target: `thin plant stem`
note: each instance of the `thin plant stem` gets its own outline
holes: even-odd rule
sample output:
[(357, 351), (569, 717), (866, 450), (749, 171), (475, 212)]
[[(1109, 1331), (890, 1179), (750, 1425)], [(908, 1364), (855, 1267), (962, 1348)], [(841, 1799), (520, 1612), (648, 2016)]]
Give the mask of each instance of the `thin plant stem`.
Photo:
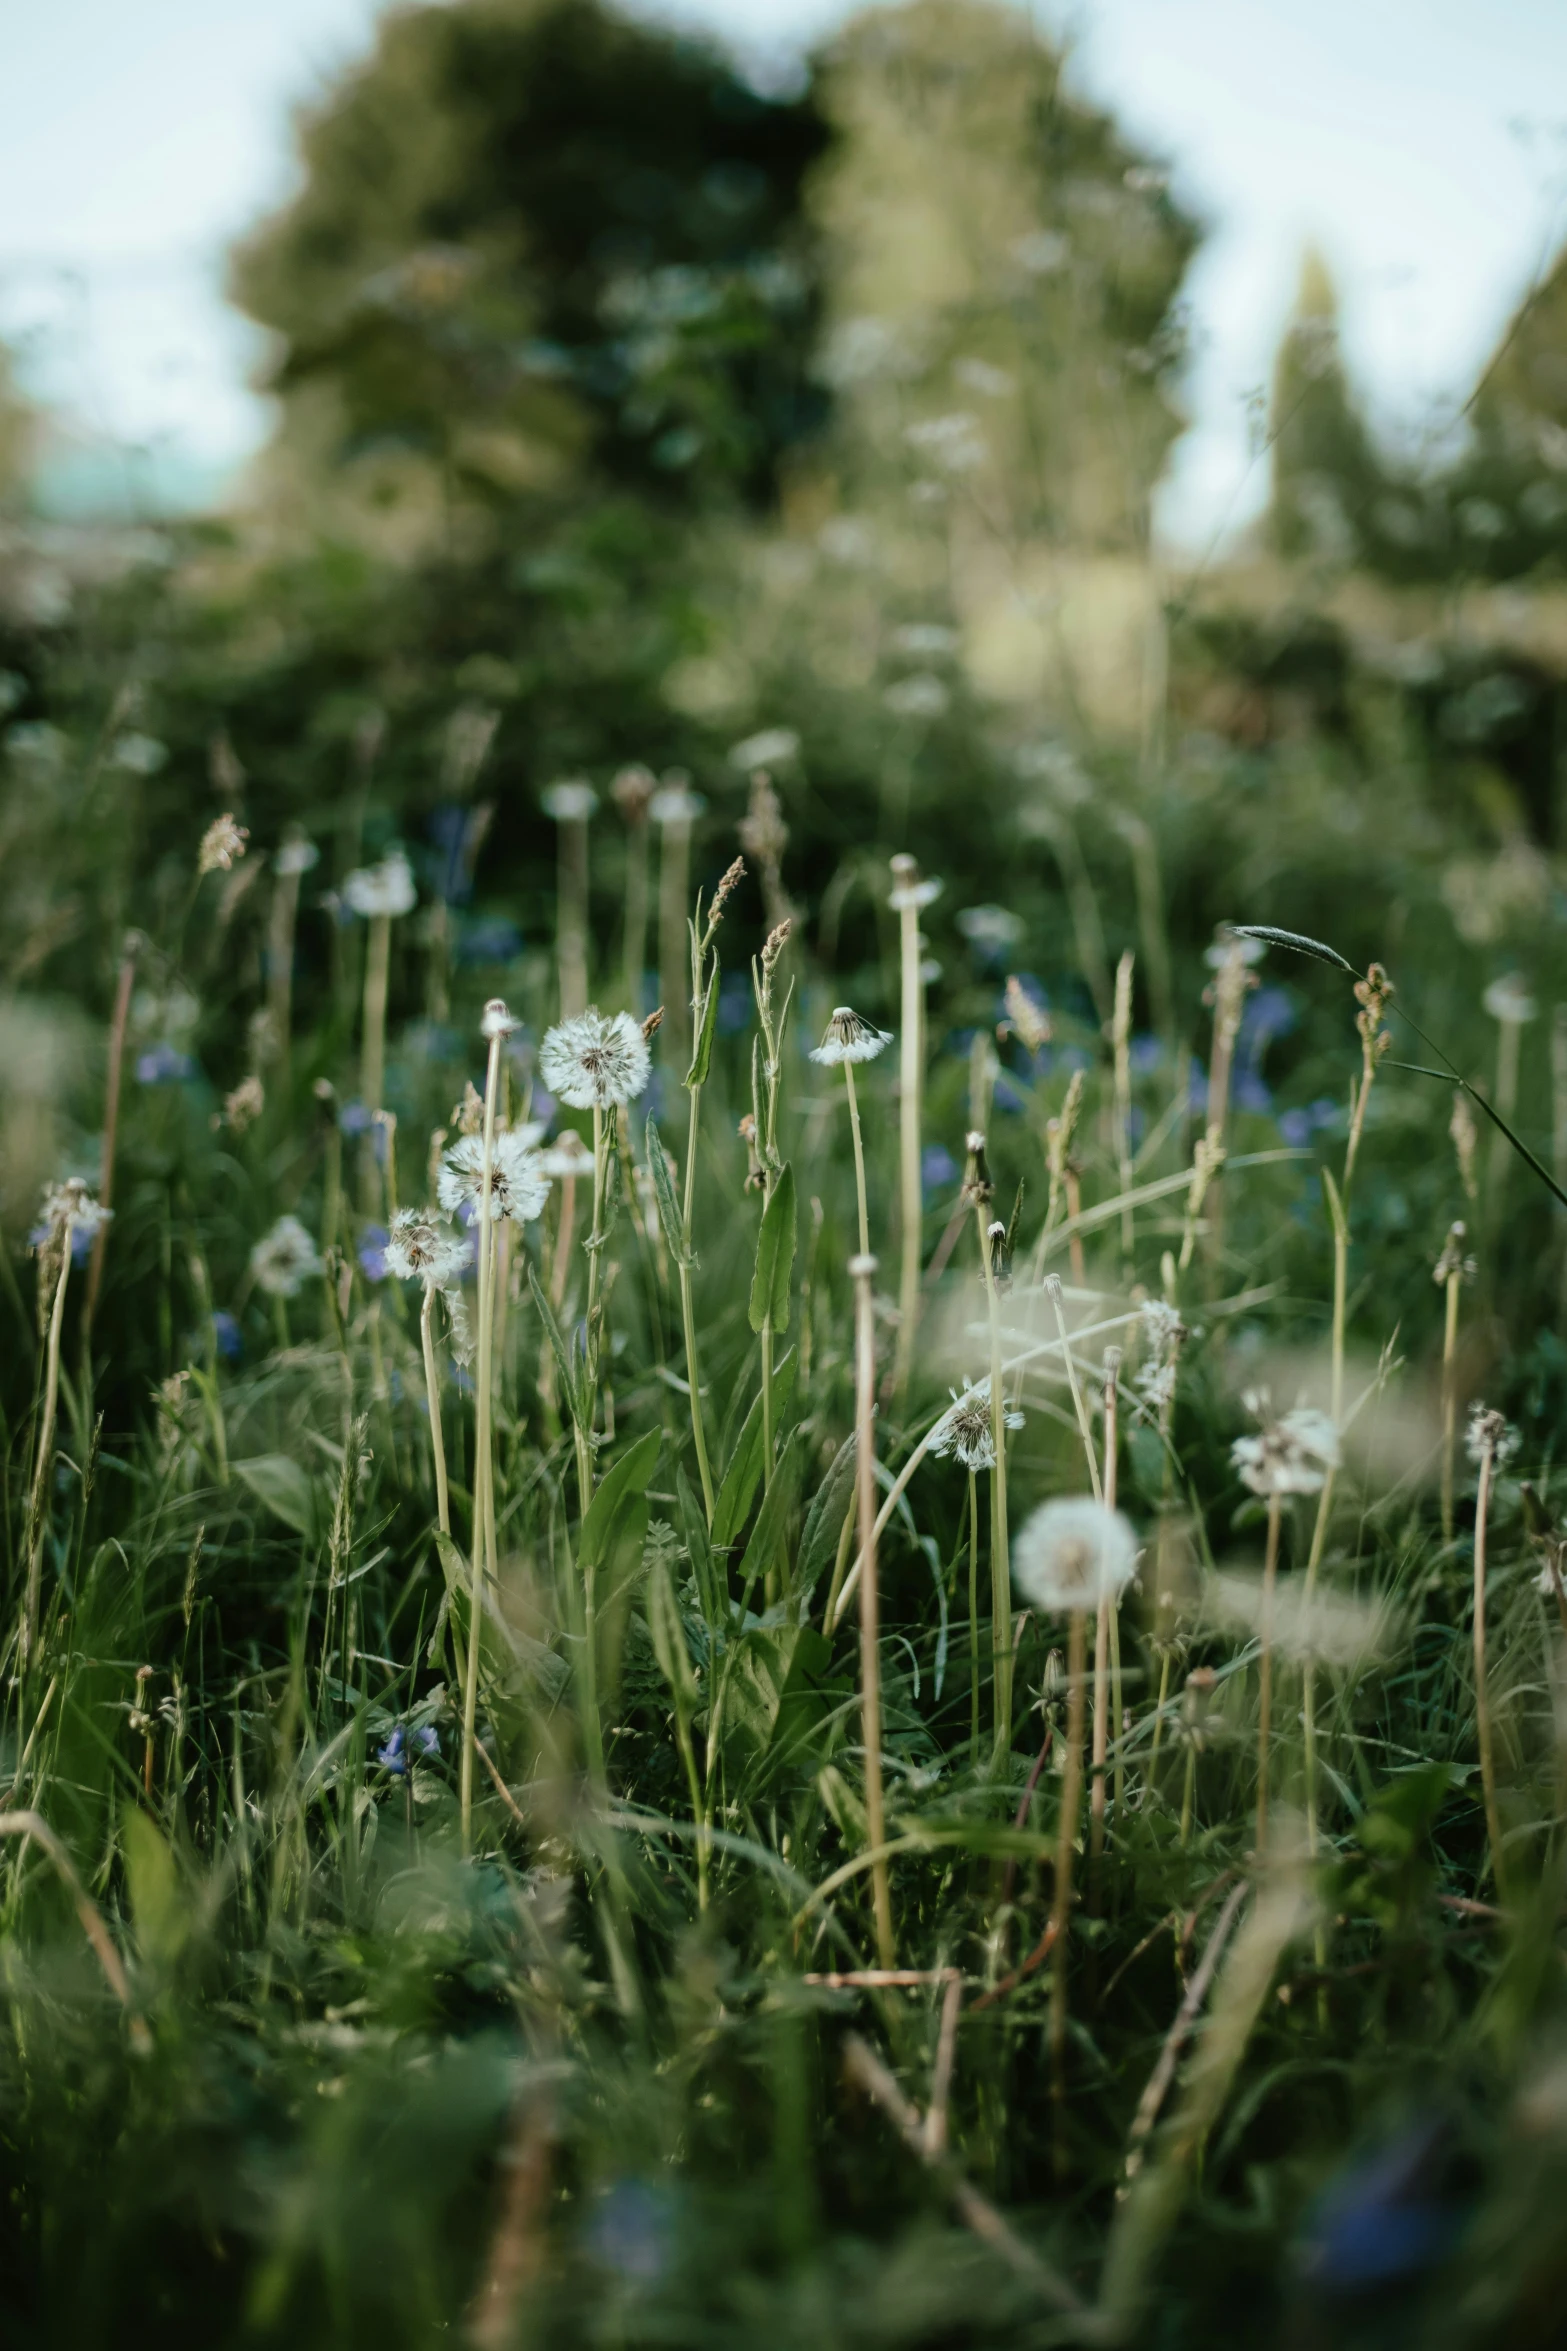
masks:
[(689, 817), (670, 817), (661, 827), (659, 883), (659, 956), (661, 997), (666, 1009), (666, 1030), (672, 1055), (678, 1059), (689, 1054), (692, 1033), (681, 971), (685, 958), (691, 827)]
[(698, 1361), (691, 1258), (701, 1087), (694, 1084), (689, 1091), (688, 1141), (682, 1213), (682, 1262), (678, 1267), (689, 1399), (693, 1436), (707, 1521), (711, 1525), (715, 1507), (715, 1495), (705, 1438)]
[(1005, 1399), (1002, 1376), (999, 1303), (991, 1233), (987, 1224), (985, 1203), (977, 1206), (990, 1338), (990, 1393), (992, 1444), (990, 1541), (994, 1670), (995, 1754), (998, 1764), (1010, 1753), (1012, 1738), (1012, 1639), (1010, 1569), (1007, 1509)]
[(383, 912), (369, 917), (364, 980), (361, 1069), (361, 1093), (365, 1110), (372, 1115), (361, 1146), (361, 1195), (366, 1214), (375, 1213), (379, 1186), (379, 1173), (375, 1156), (373, 1114), (379, 1107), (384, 1084), (385, 1041), (388, 999), (391, 916)]
[(968, 1474), (968, 1534), (969, 1556), (968, 1593), (970, 1650), (970, 1690), (971, 1764), (978, 1769), (980, 1744), (979, 1608), (978, 1601), (979, 1559), (977, 1516), (977, 1476), (971, 1468)]
[(302, 877), (298, 863), (289, 862), (275, 874), (268, 929), (267, 960), (268, 1004), (276, 1068), (286, 1076), (291, 1051), (292, 987), (297, 919)]
[(1442, 1401), (1443, 1423), (1441, 1483), (1441, 1517), (1444, 1542), (1451, 1544), (1454, 1534), (1454, 1497), (1457, 1399), (1457, 1342), (1459, 1321), (1461, 1269), (1455, 1264), (1446, 1277), (1443, 1357), (1442, 1362)]
[(1506, 1904), (1506, 1889), (1503, 1871), (1501, 1826), (1498, 1807), (1486, 1660), (1486, 1586), (1489, 1508), (1495, 1463), (1495, 1435), (1488, 1426), (1483, 1428), (1477, 1497), (1474, 1545), (1474, 1606), (1473, 1643), (1475, 1678), (1476, 1731), (1481, 1770), (1484, 1805), (1493, 1876), (1499, 1900)]
[(900, 1314), (894, 1376), (894, 1395), (905, 1395), (912, 1366), (919, 1311), (923, 1206), (921, 1164), (924, 1014), (916, 882), (917, 870), (912, 859), (898, 858), (892, 862), (899, 884), (901, 999), (900, 1064), (900, 1232), (901, 1253)]
[(626, 839), (625, 897), (623, 953), (623, 989), (632, 1014), (640, 1016), (648, 921), (648, 830), (645, 816), (629, 824)]
[(1272, 1646), (1274, 1603), (1280, 1538), (1281, 1498), (1277, 1491), (1269, 1494), (1261, 1606), (1257, 1797), (1256, 1804), (1256, 1849), (1259, 1855), (1264, 1852), (1267, 1832), (1272, 1701)]
[[(1124, 1813), (1126, 1799), (1123, 1691), (1118, 1599), (1112, 1599), (1109, 1618), (1110, 1688), (1111, 1721), (1114, 1735), (1114, 1791), (1119, 1821)], [(1122, 1355), (1118, 1346), (1105, 1350), (1103, 1404), (1105, 1425), (1104, 1498), (1106, 1509), (1114, 1510), (1117, 1505), (1118, 1473), (1118, 1379)]]
[(464, 1853), (471, 1851), (472, 1790), (481, 1622), (487, 1575), (495, 1574), (493, 1475), (493, 1293), (494, 1281), (493, 1158), (502, 1037), (499, 1027), (490, 1039), (484, 1103), (483, 1156), (479, 1206), (474, 1498), (467, 1684), (464, 1693), (464, 1734), (460, 1774), (461, 1843)]
[(576, 1018), (586, 1009), (588, 996), (587, 951), (588, 853), (588, 825), (586, 817), (571, 817), (558, 822), (558, 973), (562, 1019)]
[(64, 1308), (71, 1262), (71, 1232), (68, 1222), (60, 1236), (61, 1263), (47, 1332), (44, 1395), (28, 1509), (28, 1568), (20, 1646), (22, 1667), (29, 1665), (38, 1638), (47, 1485), (53, 1454), (58, 1401)]
[[(1131, 1142), (1131, 1085), (1130, 1044), (1134, 958), (1130, 949), (1121, 956), (1116, 972), (1112, 1030), (1117, 1164), (1122, 1194), (1132, 1192), (1134, 1175)], [(1122, 1210), (1121, 1233), (1123, 1255), (1128, 1262), (1133, 1256), (1135, 1240), (1134, 1210), (1129, 1200)]]
[(879, 1965), (889, 1969), (896, 1965), (887, 1859), (882, 1776), (879, 1656), (879, 1605), (876, 1546), (874, 1280), (876, 1261), (864, 1252), (850, 1267), (855, 1286), (856, 1340), (856, 1476), (859, 1541), (865, 1564), (860, 1584), (861, 1680), (865, 1802), (868, 1845), (872, 1854), (872, 1891)]
[(855, 1168), (858, 1217), (859, 1254), (864, 1258), (870, 1255), (867, 1193), (862, 1139), (853, 1066), (846, 1059), (843, 1064), (846, 1085)]
[(1097, 1908), (1099, 1868), (1104, 1846), (1108, 1739), (1107, 1696), (1110, 1600), (1108, 1589), (1101, 1594), (1096, 1614), (1093, 1668), (1090, 1792), (1090, 1854), (1089, 1901), (1091, 1910)]
[(1058, 1275), (1049, 1275), (1044, 1286), (1053, 1308), (1071, 1395), (1085, 1454), (1091, 1489), (1095, 1500), (1102, 1503), (1104, 1496), (1091, 1428), (1072, 1352), (1065, 1320), (1062, 1286)]
[(450, 1537), (450, 1513), (448, 1481), (441, 1413), (441, 1399), (433, 1337), (432, 1320), (435, 1296), (434, 1288), (426, 1283), (421, 1311), (421, 1342), (426, 1383), (439, 1528), (443, 1535)]
[(1087, 1612), (1078, 1609), (1071, 1616), (1069, 1637), (1067, 1739), (1059, 1814), (1051, 1922), (1052, 1944), (1052, 1987), (1050, 2025), (1052, 2095), (1055, 2119), (1055, 2159), (1058, 2176), (1065, 2170), (1065, 2064), (1068, 2018), (1068, 1959), (1073, 1857), (1081, 1799)]

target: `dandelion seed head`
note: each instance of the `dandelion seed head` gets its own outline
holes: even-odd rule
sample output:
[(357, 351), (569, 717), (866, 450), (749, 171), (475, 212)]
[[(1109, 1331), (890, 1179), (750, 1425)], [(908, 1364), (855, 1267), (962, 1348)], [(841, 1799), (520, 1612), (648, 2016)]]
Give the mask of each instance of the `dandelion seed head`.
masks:
[(564, 1181), (592, 1177), (594, 1164), (592, 1152), (577, 1131), (567, 1128), (540, 1155), (541, 1166), (546, 1174), (554, 1180)]
[(481, 1033), (487, 1041), (502, 1039), (514, 1033), (522, 1025), (517, 1017), (512, 1014), (503, 1000), (496, 998), (486, 1003), (481, 1019)]
[(412, 868), (405, 853), (399, 849), (391, 852), (375, 866), (358, 869), (345, 878), (342, 893), (344, 900), (353, 912), (365, 918), (402, 916), (412, 911), (417, 897)]
[(1537, 1014), (1538, 1006), (1520, 974), (1513, 972), (1501, 976), (1485, 989), (1483, 997), (1484, 1010), (1503, 1026), (1522, 1026), (1533, 1020)]
[[(1328, 1415), (1309, 1407), (1298, 1407), (1278, 1420), (1266, 1423), (1257, 1434), (1238, 1438), (1231, 1447), (1231, 1462), (1251, 1492), (1274, 1497), (1320, 1491), (1328, 1470), (1337, 1466), (1340, 1459), (1338, 1431)], [(1267, 1395), (1259, 1393), (1249, 1408), (1259, 1412), (1266, 1411)]]
[(820, 1045), (811, 1052), (810, 1059), (823, 1066), (868, 1062), (876, 1058), (892, 1040), (892, 1032), (882, 1031), (865, 1022), (851, 1007), (841, 1006), (834, 1009)]
[(645, 1090), (651, 1073), (651, 1057), (639, 1023), (626, 1011), (606, 1017), (593, 1008), (546, 1031), (540, 1051), (540, 1074), (551, 1093), (574, 1109), (601, 1109), (628, 1104)]
[(728, 754), (729, 762), (738, 769), (747, 772), (783, 765), (797, 756), (800, 746), (800, 735), (793, 729), (777, 727), (758, 731), (732, 746)]
[(682, 782), (671, 782), (664, 785), (656, 792), (650, 804), (650, 814), (653, 821), (661, 827), (691, 826), (705, 811), (706, 803), (704, 797)]
[(1054, 1499), (1035, 1511), (1020, 1530), (1013, 1549), (1013, 1578), (1019, 1590), (1042, 1612), (1056, 1614), (1096, 1610), (1103, 1597), (1114, 1603), (1135, 1572), (1139, 1546), (1130, 1524), (1121, 1513), (1086, 1497)]
[(299, 877), (312, 870), (319, 861), (320, 852), (316, 845), (303, 834), (295, 832), (286, 836), (275, 855), (274, 867), (278, 875), (285, 877)]
[(255, 1285), (269, 1296), (286, 1300), (296, 1296), (306, 1281), (324, 1270), (313, 1237), (295, 1215), (282, 1215), (251, 1251), (250, 1266)]
[[(489, 1213), (492, 1221), (529, 1222), (539, 1217), (547, 1199), (550, 1181), (540, 1155), (525, 1131), (496, 1133), (490, 1157)], [(482, 1214), (485, 1184), (485, 1148), (482, 1134), (465, 1134), (444, 1153), (438, 1179), (438, 1197), (442, 1208), (453, 1215), (467, 1205)]]
[(558, 823), (588, 823), (598, 807), (598, 797), (592, 786), (582, 779), (565, 779), (550, 785), (541, 793), (541, 804), (545, 813)]
[(399, 1280), (420, 1280), (427, 1290), (446, 1289), (456, 1282), (474, 1258), (473, 1244), (467, 1236), (453, 1232), (434, 1212), (428, 1209), (404, 1209), (395, 1216), (383, 1251), (385, 1270)]
[(657, 781), (651, 769), (639, 763), (632, 763), (619, 770), (610, 784), (610, 795), (625, 822), (632, 826), (641, 826), (646, 820), (657, 789)]
[[(962, 1391), (950, 1391), (953, 1401), (932, 1430), (928, 1443), (929, 1453), (941, 1459), (953, 1454), (966, 1469), (976, 1472), (993, 1468), (996, 1460), (989, 1376), (977, 1382), (965, 1381)], [(1021, 1412), (1005, 1406), (1004, 1421), (1007, 1429), (1020, 1429), (1025, 1423)]]
[(895, 885), (888, 897), (888, 905), (893, 911), (922, 910), (941, 895), (944, 885), (939, 878), (921, 878), (918, 863), (912, 856), (900, 852), (890, 860)]
[(1478, 1465), (1489, 1455), (1496, 1468), (1501, 1468), (1515, 1456), (1521, 1440), (1518, 1430), (1508, 1423), (1502, 1413), (1477, 1402), (1472, 1409), (1467, 1430), (1466, 1445), (1469, 1458)]

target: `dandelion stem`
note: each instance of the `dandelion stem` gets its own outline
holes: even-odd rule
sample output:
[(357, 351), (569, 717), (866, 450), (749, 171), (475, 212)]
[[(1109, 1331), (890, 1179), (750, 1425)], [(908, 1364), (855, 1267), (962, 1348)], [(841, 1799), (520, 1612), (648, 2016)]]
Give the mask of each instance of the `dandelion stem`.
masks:
[(380, 1107), (384, 1081), (385, 1037), (388, 999), (391, 916), (379, 911), (369, 917), (364, 983), (361, 1066), (361, 1095), (366, 1112), (372, 1114)]
[(875, 1260), (864, 1252), (850, 1265), (855, 1285), (856, 1331), (856, 1471), (858, 1528), (864, 1567), (860, 1585), (862, 1724), (867, 1840), (872, 1855), (873, 1902), (879, 1963), (886, 1969), (896, 1966), (885, 1837), (882, 1773), (879, 1661), (879, 1604), (876, 1550), (876, 1493), (874, 1443), (875, 1385), (874, 1293)]
[(1052, 1990), (1050, 2024), (1052, 2095), (1055, 2119), (1055, 2160), (1058, 2177), (1065, 2171), (1065, 2064), (1068, 2015), (1068, 1956), (1073, 1859), (1081, 1797), (1087, 1612), (1077, 1609), (1070, 1618), (1068, 1669), (1068, 1722), (1057, 1839), (1051, 1923), (1052, 1941)]
[[(1109, 1624), (1111, 1722), (1115, 1741), (1114, 1790), (1119, 1822), (1126, 1802), (1122, 1665), (1119, 1631), (1119, 1594), (1112, 1596)], [(1118, 1465), (1118, 1380), (1122, 1351), (1116, 1347), (1105, 1350), (1103, 1403), (1105, 1423), (1104, 1496), (1105, 1508), (1112, 1511), (1117, 1507)]]
[(441, 1413), (441, 1400), (433, 1338), (432, 1321), (435, 1293), (433, 1287), (427, 1284), (424, 1289), (421, 1317), (421, 1340), (426, 1383), (439, 1528), (443, 1535), (450, 1536), (449, 1492)]
[(970, 1670), (971, 1765), (977, 1770), (980, 1750), (980, 1687), (978, 1587), (979, 1565), (977, 1516), (977, 1476), (971, 1468), (968, 1474), (969, 1612)]
[(1266, 1847), (1272, 1699), (1272, 1642), (1274, 1603), (1280, 1538), (1281, 1496), (1275, 1490), (1268, 1497), (1267, 1530), (1260, 1619), (1260, 1673), (1258, 1731), (1258, 1770), (1256, 1820), (1256, 1849), (1260, 1856)]
[[(900, 1038), (900, 1192), (901, 1254), (900, 1315), (893, 1390), (900, 1397), (907, 1391), (919, 1315), (922, 1214), (921, 1150), (924, 1019), (917, 904), (911, 885), (900, 892), (901, 1027)], [(895, 872), (903, 861), (894, 860)]]
[(1481, 1768), (1484, 1805), (1493, 1876), (1499, 1898), (1505, 1905), (1506, 1891), (1503, 1872), (1501, 1827), (1497, 1801), (1486, 1661), (1486, 1624), (1485, 1619), (1488, 1517), (1495, 1462), (1495, 1437), (1488, 1425), (1483, 1428), (1476, 1508), (1474, 1547), (1474, 1611), (1473, 1636), (1477, 1741)]
[(557, 944), (561, 1016), (568, 1020), (581, 1016), (588, 1004), (587, 952), (588, 822), (585, 816), (564, 818), (558, 821), (558, 921)]
[(1454, 1495), (1457, 1397), (1457, 1345), (1460, 1300), (1461, 1268), (1455, 1263), (1446, 1278), (1442, 1387), (1443, 1424), (1441, 1486), (1441, 1517), (1444, 1542), (1451, 1544), (1454, 1534)]
[(847, 1093), (855, 1167), (858, 1217), (859, 1255), (870, 1256), (867, 1193), (862, 1138), (852, 1062), (846, 1059), (843, 1064)]
[(985, 1201), (977, 1203), (981, 1255), (987, 1299), (990, 1342), (990, 1403), (994, 1459), (991, 1472), (991, 1530), (992, 1630), (994, 1653), (995, 1756), (999, 1765), (1010, 1752), (1012, 1739), (1012, 1635), (1006, 1477), (1006, 1412), (1002, 1376), (999, 1306), (994, 1259)]
[(464, 1732), (460, 1776), (461, 1841), (464, 1854), (471, 1850), (472, 1790), (481, 1622), (487, 1577), (497, 1570), (493, 1483), (493, 1297), (495, 1266), (493, 1199), (494, 1146), (502, 1035), (499, 1030), (490, 1037), (484, 1102), (483, 1159), (479, 1203), (478, 1262), (478, 1318), (475, 1411), (475, 1463), (468, 1658), (464, 1703)]

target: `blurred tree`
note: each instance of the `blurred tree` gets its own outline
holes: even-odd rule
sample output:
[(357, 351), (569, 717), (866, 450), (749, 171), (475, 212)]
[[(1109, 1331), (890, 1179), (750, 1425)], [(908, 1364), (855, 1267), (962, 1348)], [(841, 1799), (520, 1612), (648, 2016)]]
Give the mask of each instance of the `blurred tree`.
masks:
[[(374, 52), (301, 124), (304, 190), (238, 252), (231, 281), (240, 304), (280, 338), (270, 382), (284, 402), (286, 447), (335, 464), (396, 453), (404, 496), (433, 469), (444, 493), (492, 504), (562, 487), (589, 466), (606, 482), (667, 499), (736, 492), (752, 501), (769, 497), (781, 454), (818, 423), (823, 400), (806, 372), (815, 319), (813, 249), (801, 212), (802, 179), (826, 145), (826, 128), (811, 98), (763, 98), (712, 48), (624, 20), (593, 0), (468, 0), (396, 11), (382, 19)], [(383, 464), (373, 478), (384, 501), (393, 477)]]
[(1303, 261), (1295, 309), (1280, 346), (1275, 366), (1271, 421), (1273, 461), (1272, 537), (1282, 554), (1345, 568), (1362, 553), (1373, 508), (1387, 479), (1348, 383), (1340, 350), (1337, 297), (1325, 261), (1315, 249), (1308, 249)]

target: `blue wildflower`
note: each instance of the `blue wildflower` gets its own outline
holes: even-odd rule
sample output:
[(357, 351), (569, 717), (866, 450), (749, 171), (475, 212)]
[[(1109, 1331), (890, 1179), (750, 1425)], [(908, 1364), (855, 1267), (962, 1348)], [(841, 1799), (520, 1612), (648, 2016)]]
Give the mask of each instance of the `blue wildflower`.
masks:
[(394, 1776), (405, 1777), (411, 1765), (423, 1759), (439, 1755), (439, 1736), (434, 1726), (428, 1724), (417, 1727), (410, 1733), (403, 1724), (397, 1724), (377, 1752), (377, 1760)]
[(921, 1176), (923, 1189), (928, 1193), (942, 1190), (956, 1181), (959, 1173), (957, 1164), (951, 1153), (941, 1144), (932, 1144), (925, 1147), (921, 1155)]
[(143, 1085), (175, 1084), (189, 1079), (194, 1071), (194, 1062), (190, 1055), (165, 1042), (149, 1049), (138, 1056), (135, 1067), (136, 1080)]
[(242, 1351), (242, 1337), (240, 1325), (236, 1317), (227, 1311), (217, 1310), (212, 1314), (211, 1323), (214, 1342), (218, 1354), (225, 1361), (238, 1361)]
[(1339, 2297), (1379, 2289), (1438, 2265), (1455, 2248), (1464, 2216), (1463, 2207), (1443, 2192), (1443, 2174), (1451, 2168), (1451, 2135), (1444, 2122), (1429, 2119), (1340, 2173), (1322, 2195), (1308, 2221), (1299, 2259), (1305, 2276), (1322, 2291)]
[(1163, 1041), (1155, 1035), (1145, 1034), (1132, 1037), (1129, 1046), (1129, 1059), (1133, 1072), (1139, 1075), (1149, 1075), (1158, 1070), (1164, 1060), (1165, 1050)]
[(522, 933), (516, 924), (505, 917), (495, 916), (480, 918), (464, 924), (459, 934), (456, 949), (456, 961), (463, 966), (508, 963), (520, 953), (523, 945)]
[(665, 2272), (673, 2247), (673, 2201), (668, 2191), (639, 2179), (620, 2179), (603, 2192), (587, 2229), (588, 2245), (594, 2260), (629, 2284), (652, 2287)]
[(730, 973), (722, 977), (717, 1015), (717, 1025), (720, 1035), (734, 1035), (742, 1031), (750, 1022), (752, 1003), (752, 990), (749, 978), (741, 973)]
[(362, 1102), (353, 1101), (341, 1105), (338, 1122), (341, 1132), (347, 1137), (357, 1137), (368, 1131), (371, 1125), (371, 1112)]
[(386, 1278), (387, 1270), (385, 1252), (389, 1234), (387, 1228), (377, 1223), (367, 1227), (360, 1241), (357, 1253), (359, 1263), (369, 1282), (378, 1283)]

